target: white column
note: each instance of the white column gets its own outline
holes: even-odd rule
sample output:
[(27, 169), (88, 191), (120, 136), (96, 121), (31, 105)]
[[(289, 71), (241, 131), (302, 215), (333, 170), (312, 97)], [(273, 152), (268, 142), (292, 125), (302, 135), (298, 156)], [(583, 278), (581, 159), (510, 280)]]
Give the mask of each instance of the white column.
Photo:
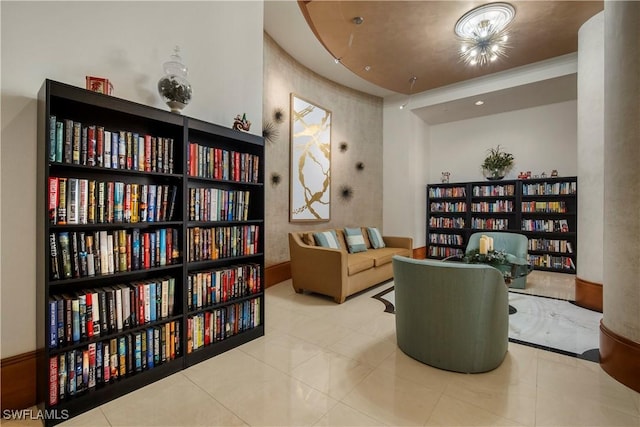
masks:
[(604, 11), (589, 19), (580, 29), (578, 36), (577, 121), (578, 217), (578, 227), (577, 276), (581, 279), (601, 285), (603, 281), (603, 249), (602, 244), (603, 232), (604, 138)]

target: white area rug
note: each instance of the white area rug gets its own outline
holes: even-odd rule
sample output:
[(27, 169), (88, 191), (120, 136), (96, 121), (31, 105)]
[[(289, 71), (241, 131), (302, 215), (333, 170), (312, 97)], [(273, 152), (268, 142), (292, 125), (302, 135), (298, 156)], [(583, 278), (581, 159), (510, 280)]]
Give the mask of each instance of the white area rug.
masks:
[[(599, 324), (602, 317), (601, 313), (579, 307), (569, 301), (514, 292), (509, 292), (510, 315), (509, 320), (509, 337), (510, 341), (580, 358), (598, 362), (599, 332)], [(394, 288), (391, 286), (385, 290), (372, 297), (384, 303), (388, 312), (394, 313), (395, 295)]]

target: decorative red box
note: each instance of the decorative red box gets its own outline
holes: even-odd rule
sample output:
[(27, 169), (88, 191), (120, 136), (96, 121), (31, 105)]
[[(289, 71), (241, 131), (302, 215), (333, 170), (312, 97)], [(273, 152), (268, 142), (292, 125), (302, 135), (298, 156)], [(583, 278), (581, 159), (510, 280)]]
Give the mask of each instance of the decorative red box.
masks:
[(113, 86), (108, 79), (99, 77), (91, 76), (86, 76), (86, 89), (89, 90), (109, 95), (112, 95), (113, 90)]

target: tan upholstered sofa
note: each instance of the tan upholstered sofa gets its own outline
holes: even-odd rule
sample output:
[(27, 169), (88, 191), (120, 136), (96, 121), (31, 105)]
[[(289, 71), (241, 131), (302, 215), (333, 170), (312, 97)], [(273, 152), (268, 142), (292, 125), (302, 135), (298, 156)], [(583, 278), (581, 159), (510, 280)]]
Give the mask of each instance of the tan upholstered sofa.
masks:
[(361, 228), (366, 247), (366, 252), (349, 253), (343, 230), (335, 229), (340, 249), (333, 249), (317, 246), (314, 237), (314, 231), (295, 232), (289, 233), (289, 243), (291, 262), (291, 268), (293, 287), (297, 293), (301, 293), (305, 290), (330, 296), (338, 303), (343, 303), (347, 297), (377, 284), (393, 278), (392, 258), (395, 254), (412, 258), (412, 238), (383, 236), (385, 247), (377, 249), (373, 249), (367, 234), (367, 228)]

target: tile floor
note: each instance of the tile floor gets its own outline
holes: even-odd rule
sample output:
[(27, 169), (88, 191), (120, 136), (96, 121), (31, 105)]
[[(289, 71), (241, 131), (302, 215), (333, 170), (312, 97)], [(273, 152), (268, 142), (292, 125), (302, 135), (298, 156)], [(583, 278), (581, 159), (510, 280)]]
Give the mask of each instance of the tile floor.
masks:
[[(231, 426), (235, 425), (270, 426), (396, 426), (415, 425), (438, 426), (640, 426), (640, 395), (612, 379), (595, 363), (511, 343), (505, 361), (497, 370), (482, 374), (460, 374), (435, 369), (409, 358), (395, 346), (394, 314), (385, 313), (381, 302), (369, 297), (384, 289), (378, 286), (339, 305), (324, 297), (294, 293), (288, 280), (266, 290), (266, 336), (94, 409), (62, 424), (68, 426)], [(559, 297), (558, 292), (572, 299), (573, 276), (533, 272), (529, 293), (539, 286)], [(12, 421), (1, 423), (6, 426), (38, 424)]]

